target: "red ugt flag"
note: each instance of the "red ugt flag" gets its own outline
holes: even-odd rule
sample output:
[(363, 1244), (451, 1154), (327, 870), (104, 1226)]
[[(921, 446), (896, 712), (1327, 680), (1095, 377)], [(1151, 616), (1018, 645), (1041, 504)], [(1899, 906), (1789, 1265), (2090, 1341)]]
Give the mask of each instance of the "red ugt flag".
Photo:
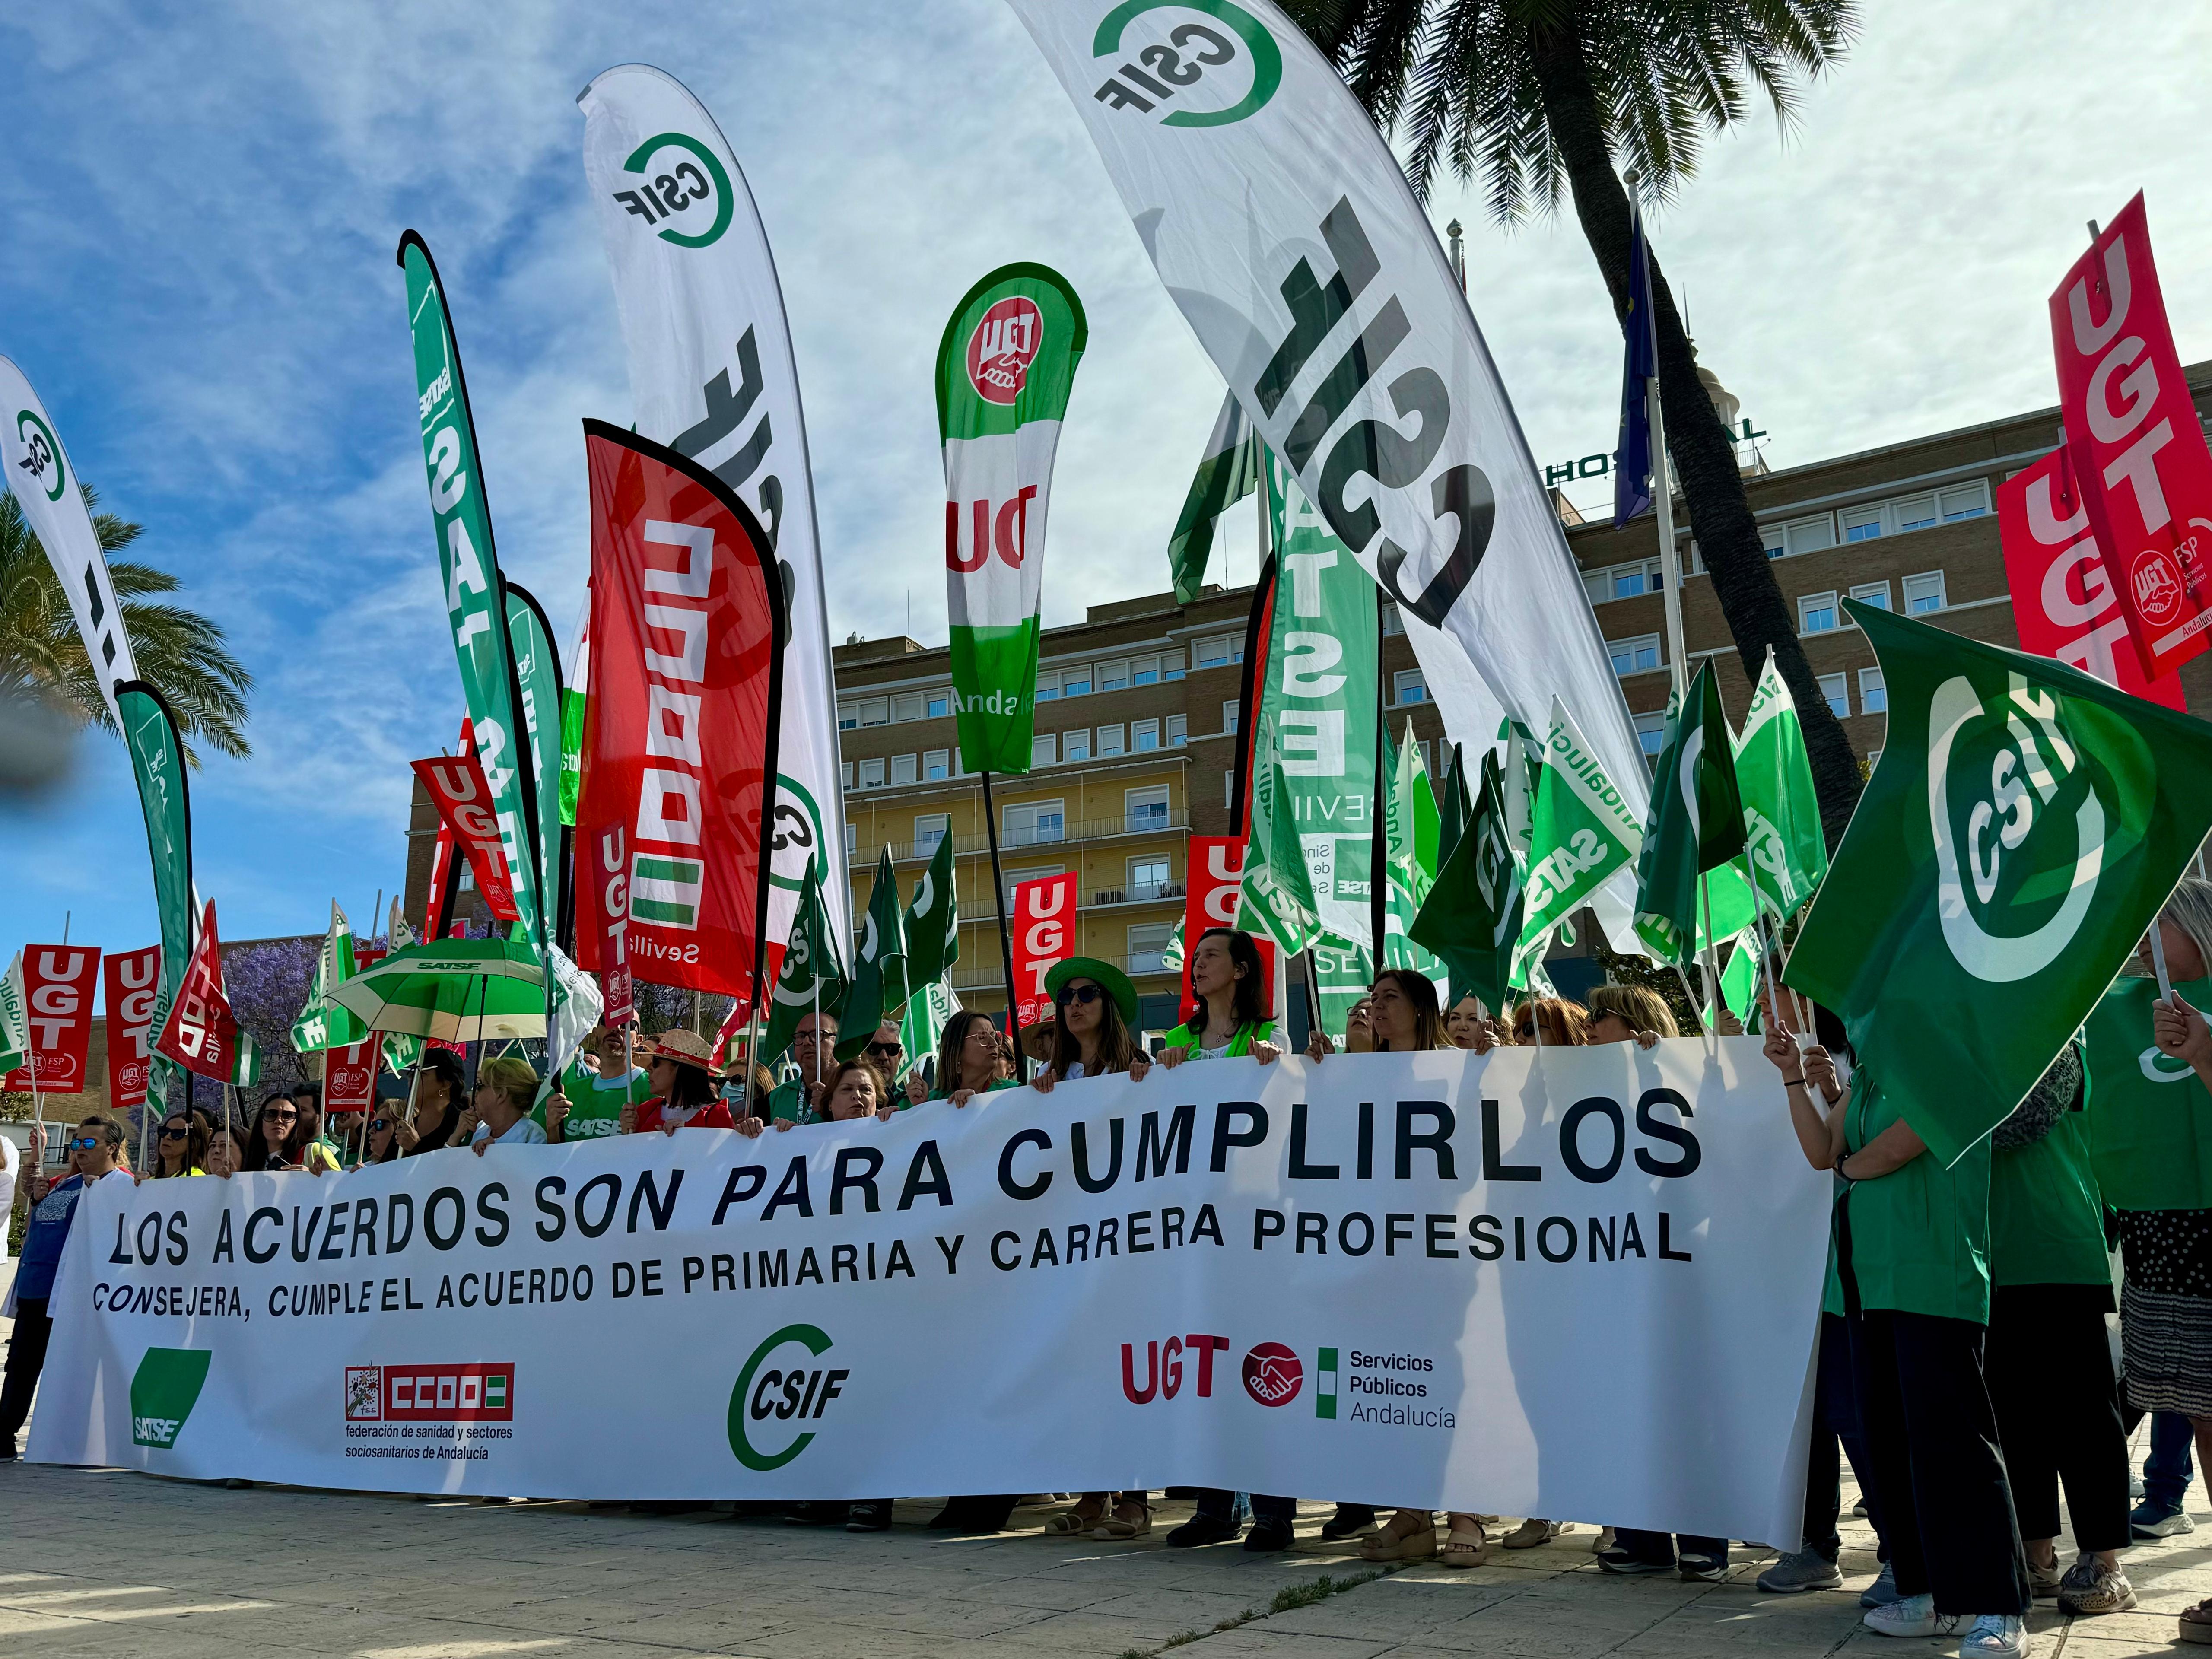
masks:
[(457, 757), (441, 757), (412, 762), (412, 768), (439, 810), (441, 821), (465, 852), (481, 894), (495, 919), (511, 923), (520, 916), (514, 896), (511, 873), (488, 781), (477, 757), (471, 753)]
[(182, 982), (156, 1046), (159, 1051), (190, 1071), (240, 1086), (250, 1085), (259, 1076), (258, 1052), (252, 1038), (238, 1024), (226, 994), (214, 901), (209, 900)]

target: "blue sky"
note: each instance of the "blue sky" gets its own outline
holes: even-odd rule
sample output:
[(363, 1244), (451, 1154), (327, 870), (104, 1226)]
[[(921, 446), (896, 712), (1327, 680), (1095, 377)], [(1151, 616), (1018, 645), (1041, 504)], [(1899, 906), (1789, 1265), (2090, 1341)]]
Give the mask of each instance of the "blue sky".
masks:
[[(193, 780), (198, 878), (230, 939), (319, 929), (333, 892), (356, 919), (401, 877), (409, 761), (451, 742), (461, 710), (422, 478), (397, 237), (415, 226), (440, 259), (467, 366), (502, 562), (568, 634), (587, 566), (579, 418), (629, 419), (630, 394), (599, 238), (582, 185), (576, 90), (608, 64), (641, 58), (678, 74), (718, 117), (749, 173), (781, 268), (807, 408), (835, 635), (901, 632), (942, 640), (941, 488), (928, 370), (945, 314), (976, 275), (1014, 258), (1057, 265), (1083, 294), (1093, 330), (1059, 455), (1046, 619), (1077, 620), (1085, 605), (1164, 587), (1164, 541), (1221, 389), (1158, 284), (1066, 100), (999, 0), (721, 4), (109, 3), (76, 1), (1, 14), (0, 348), (25, 368), (106, 505), (148, 526), (137, 553), (178, 573), (258, 677), (248, 762), (211, 761)], [(2212, 56), (2208, 13), (2149, 3), (1988, 8), (1958, 0), (1875, 0), (1860, 44), (1786, 137), (1764, 115), (1709, 147), (1705, 172), (1654, 230), (1703, 351), (1786, 466), (2055, 401), (2044, 298), (2099, 219), (2145, 187), (2166, 298), (2185, 360), (2212, 356), (2212, 192), (2203, 176), (2202, 69)], [(1611, 448), (1620, 346), (1588, 252), (1571, 220), (1501, 231), (1449, 182), (1433, 213), (1468, 225), (1471, 296), (1540, 459)], [(64, 793), (33, 811), (0, 810), (0, 952), (60, 933), (119, 950), (155, 938), (142, 829), (120, 744), (93, 736)], [(1230, 574), (1250, 580), (1252, 547), (1239, 521)]]

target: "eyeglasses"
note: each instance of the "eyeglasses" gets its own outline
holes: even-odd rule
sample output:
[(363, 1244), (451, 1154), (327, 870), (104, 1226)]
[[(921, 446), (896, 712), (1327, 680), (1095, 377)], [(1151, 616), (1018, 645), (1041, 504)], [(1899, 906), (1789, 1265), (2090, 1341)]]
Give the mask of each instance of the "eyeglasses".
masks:
[(188, 1130), (185, 1127), (164, 1124), (160, 1130), (161, 1138), (165, 1140), (174, 1139), (181, 1140), (188, 1138)]
[(71, 1151), (91, 1151), (99, 1147), (104, 1143), (99, 1136), (85, 1136), (72, 1139), (67, 1145)]
[(1087, 1005), (1100, 999), (1103, 994), (1101, 988), (1095, 984), (1079, 984), (1063, 988), (1060, 999), (1063, 1004), (1079, 1004)]
[(871, 1042), (866, 1046), (865, 1052), (872, 1057), (887, 1060), (896, 1060), (903, 1054), (902, 1044), (896, 1042), (889, 1043)]

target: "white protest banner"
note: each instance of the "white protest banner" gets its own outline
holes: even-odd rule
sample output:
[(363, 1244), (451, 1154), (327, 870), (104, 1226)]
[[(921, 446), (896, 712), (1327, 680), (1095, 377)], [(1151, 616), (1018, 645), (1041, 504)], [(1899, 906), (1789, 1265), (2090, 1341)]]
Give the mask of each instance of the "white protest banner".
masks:
[(1257, 429), (1364, 568), (1394, 596), (1449, 735), (1471, 745), (1488, 744), (1504, 714), (1534, 722), (1560, 696), (1642, 820), (1649, 773), (1579, 573), (1482, 336), (1431, 225), (1376, 125), (1308, 38), (1268, 0), (1009, 0), (1079, 112), (1164, 286)]
[(605, 70), (581, 92), (586, 179), (597, 207), (627, 349), (637, 432), (708, 465), (756, 512), (775, 552), (788, 611), (772, 848), (768, 977), (774, 979), (811, 858), (836, 938), (852, 935), (833, 673), (811, 470), (796, 369), (778, 276), (761, 218), (738, 160), (715, 121), (683, 83), (653, 66), (628, 63)]
[(1806, 1165), (1755, 1038), (1570, 1048), (1208, 1062), (913, 1109), (894, 1117), (743, 1137), (720, 1129), (429, 1155), (339, 1175), (242, 1175), (88, 1193), (62, 1261), (32, 1458), (331, 1487), (574, 1498), (791, 1498), (1200, 1485), (1467, 1510), (1609, 1517), (1617, 1524), (1795, 1543), (1802, 1512), (1808, 1378), (1828, 1231), (1828, 1178)]

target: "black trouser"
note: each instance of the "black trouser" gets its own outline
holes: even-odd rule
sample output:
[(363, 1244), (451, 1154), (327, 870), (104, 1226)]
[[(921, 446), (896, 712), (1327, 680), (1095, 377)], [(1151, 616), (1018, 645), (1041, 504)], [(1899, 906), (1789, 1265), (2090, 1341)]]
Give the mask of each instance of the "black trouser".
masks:
[[(1287, 1527), (1295, 1522), (1297, 1498), (1252, 1493), (1250, 1498), (1254, 1524), (1263, 1525), (1273, 1522)], [(1200, 1488), (1193, 1518), (1203, 1517), (1227, 1522), (1234, 1516), (1236, 1493), (1230, 1490)]]
[(1728, 1539), (1619, 1528), (1615, 1528), (1615, 1546), (1642, 1560), (1674, 1565), (1679, 1555), (1704, 1557), (1726, 1562), (1729, 1546)]
[(2023, 1538), (2053, 1539), (2059, 1534), (2061, 1480), (2075, 1540), (2085, 1551), (2118, 1550), (2130, 1543), (2129, 1460), (2105, 1321), (2111, 1297), (2106, 1285), (2039, 1284), (1993, 1289), (1988, 1339), (1988, 1384)]
[(46, 1352), (52, 1328), (47, 1298), (19, 1297), (6, 1365), (4, 1385), (0, 1385), (0, 1441), (12, 1445), (28, 1415)]
[(1877, 1536), (1879, 1559), (1887, 1560), (1881, 1517), (1869, 1477), (1871, 1463), (1857, 1410), (1848, 1330), (1842, 1316), (1822, 1314), (1820, 1325), (1814, 1413), (1808, 1457), (1802, 1547), (1809, 1547), (1832, 1562), (1840, 1554), (1841, 1454), (1848, 1457), (1867, 1504), (1869, 1518)]
[(2027, 1615), (2031, 1594), (2023, 1547), (1983, 1367), (1984, 1329), (1970, 1321), (1887, 1310), (1867, 1310), (1848, 1319), (1860, 1415), (1870, 1461), (1872, 1504), (1882, 1519), (1898, 1590), (1905, 1596), (1932, 1592), (1938, 1613)]

